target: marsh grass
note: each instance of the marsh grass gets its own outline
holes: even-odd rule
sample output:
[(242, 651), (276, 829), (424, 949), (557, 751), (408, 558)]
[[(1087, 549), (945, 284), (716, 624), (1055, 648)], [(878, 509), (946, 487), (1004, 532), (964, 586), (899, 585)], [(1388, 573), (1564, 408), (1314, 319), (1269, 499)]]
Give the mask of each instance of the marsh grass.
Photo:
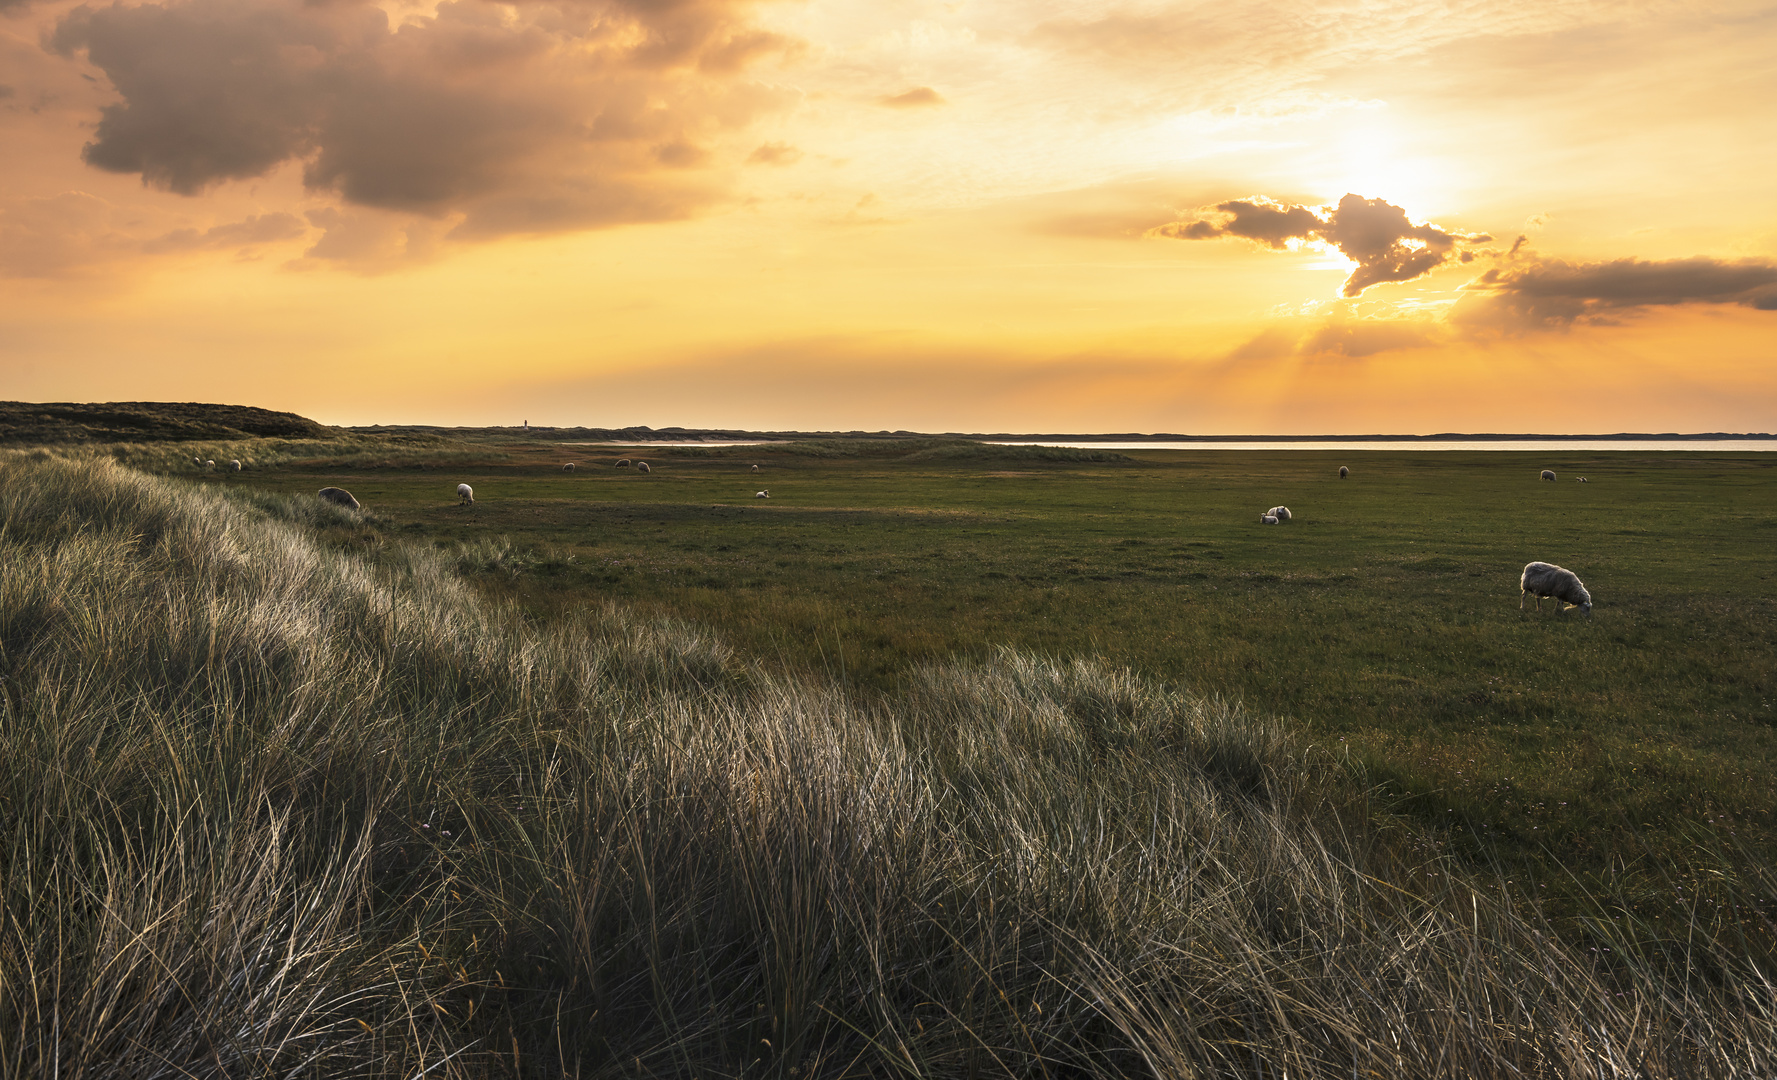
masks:
[[(540, 623), (465, 586), (451, 557), (403, 545), (330, 544), (353, 515), (307, 500), (228, 492), (146, 476), (109, 460), (37, 456), (0, 465), (0, 1076), (231, 1076), (1769, 1076), (1777, 1065), (1777, 996), (1747, 952), (1708, 932), (1663, 937), (1616, 917), (1621, 898), (1598, 895), (1600, 953), (1565, 943), (1518, 884), (1471, 873), (1429, 838), (1352, 797), (1338, 761), (1302, 745), (1275, 722), (1106, 664), (1013, 651), (920, 667), (895, 694), (865, 696), (754, 665), (696, 626), (595, 606)], [(1771, 883), (1739, 877), (1721, 895), (1768, 900)]]
[[(391, 469), (422, 469), (509, 461), (511, 455), (505, 449), (427, 433), (380, 434), (358, 433), (326, 438), (254, 438), (137, 443), (120, 442), (58, 448), (58, 452), (72, 458), (104, 457), (141, 470), (170, 475), (208, 476), (218, 479), (236, 478), (227, 467), (230, 460), (242, 460), (246, 474), (290, 466), (334, 470)], [(208, 459), (218, 463), (214, 471), (200, 463)]]

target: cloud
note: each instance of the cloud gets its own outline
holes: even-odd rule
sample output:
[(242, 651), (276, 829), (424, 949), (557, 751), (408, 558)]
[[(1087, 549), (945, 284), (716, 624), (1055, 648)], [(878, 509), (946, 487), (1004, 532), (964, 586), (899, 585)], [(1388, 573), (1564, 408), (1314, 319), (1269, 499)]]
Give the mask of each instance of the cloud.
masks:
[(1494, 267), (1463, 287), (1467, 294), (1452, 312), (1451, 320), (1474, 329), (1509, 330), (1540, 327), (1562, 327), (1578, 322), (1608, 322), (1625, 309), (1686, 304), (1736, 304), (1760, 310), (1777, 310), (1777, 263), (1767, 259), (1722, 260), (1706, 257), (1645, 261), (1634, 258), (1588, 263), (1549, 259), (1523, 251), (1522, 236), (1503, 265)]
[(1224, 201), (1198, 213), (1212, 215), (1172, 222), (1152, 229), (1148, 235), (1164, 239), (1201, 240), (1229, 236), (1252, 240), (1278, 250), (1286, 249), (1290, 241), (1327, 242), (1358, 265), (1343, 285), (1343, 296), (1355, 297), (1374, 284), (1412, 280), (1453, 260), (1468, 261), (1472, 253), (1458, 251), (1458, 244), (1486, 242), (1491, 236), (1450, 232), (1430, 224), (1413, 225), (1400, 206), (1347, 193), (1334, 208), (1320, 208), (1324, 216), (1304, 206), (1260, 198)]
[(745, 64), (795, 43), (748, 24), (753, 4), (736, 0), (545, 0), (508, 6), (445, 0), (431, 17), (412, 17), (394, 26), (382, 9), (364, 0), (170, 0), (164, 3), (77, 8), (60, 21), (48, 40), (65, 57), (81, 54), (108, 77), (120, 100), (104, 107), (83, 159), (101, 170), (138, 174), (151, 186), (191, 196), (231, 181), (263, 177), (288, 162), (301, 162), (307, 189), (336, 193), (345, 204), (455, 221), (457, 238), (554, 232), (687, 217), (725, 198), (725, 185), (693, 175), (713, 164), (708, 142), (788, 103), (790, 97), (736, 75)]
[(885, 96), (876, 100), (878, 104), (888, 107), (900, 109), (937, 106), (945, 104), (945, 100), (932, 87), (922, 86), (898, 94)]
[(801, 150), (785, 142), (769, 142), (760, 145), (749, 154), (746, 160), (747, 164), (758, 164), (778, 166), (788, 166), (797, 163), (804, 156)]
[(0, 207), (0, 277), (47, 278), (72, 276), (101, 265), (144, 253), (160, 255), (196, 251), (239, 251), (299, 239), (308, 233), (308, 226), (297, 216), (276, 211), (202, 229), (189, 227), (174, 229), (144, 238), (140, 214), (86, 192), (70, 191), (51, 196), (20, 199)]
[(241, 221), (216, 226), (200, 231), (194, 228), (178, 229), (145, 242), (141, 249), (150, 253), (178, 251), (238, 249), (301, 238), (307, 234), (308, 227), (301, 218), (289, 213), (275, 212), (250, 217)]
[(1356, 359), (1394, 350), (1423, 347), (1434, 344), (1440, 339), (1435, 327), (1422, 322), (1370, 320), (1340, 321), (1326, 322), (1302, 341), (1297, 350), (1300, 355), (1339, 355)]

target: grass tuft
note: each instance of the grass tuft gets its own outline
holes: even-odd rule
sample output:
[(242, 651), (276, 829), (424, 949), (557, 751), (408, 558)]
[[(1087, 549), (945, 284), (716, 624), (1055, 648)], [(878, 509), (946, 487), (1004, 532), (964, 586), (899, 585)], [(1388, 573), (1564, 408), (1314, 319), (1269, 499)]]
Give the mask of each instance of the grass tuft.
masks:
[[(1777, 1069), (1777, 997), (1762, 970), (1695, 918), (1689, 938), (1618, 918), (1625, 897), (1597, 896), (1599, 954), (1556, 935), (1518, 883), (1473, 875), (1423, 834), (1373, 815), (1331, 761), (1270, 720), (1102, 662), (1010, 652), (920, 667), (897, 693), (866, 697), (750, 664), (702, 628), (592, 604), (542, 624), (465, 586), (458, 569), (499, 552), (441, 554), (393, 543), (358, 552), (326, 538), (351, 524), (313, 499), (235, 493), (146, 476), (107, 459), (33, 455), (0, 469), (0, 1076), (879, 1076), (1763, 1076)], [(1768, 902), (1771, 881), (1741, 878), (1724, 895)]]

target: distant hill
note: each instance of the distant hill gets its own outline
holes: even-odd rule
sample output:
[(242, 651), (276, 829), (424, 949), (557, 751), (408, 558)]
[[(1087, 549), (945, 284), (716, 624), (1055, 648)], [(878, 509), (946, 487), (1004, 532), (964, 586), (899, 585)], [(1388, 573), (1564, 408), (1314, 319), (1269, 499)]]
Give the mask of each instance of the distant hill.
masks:
[(255, 407), (224, 404), (145, 402), (74, 403), (0, 402), (0, 444), (25, 444), (143, 442), (234, 439), (250, 437), (315, 438), (337, 436), (340, 431), (294, 413), (272, 411)]

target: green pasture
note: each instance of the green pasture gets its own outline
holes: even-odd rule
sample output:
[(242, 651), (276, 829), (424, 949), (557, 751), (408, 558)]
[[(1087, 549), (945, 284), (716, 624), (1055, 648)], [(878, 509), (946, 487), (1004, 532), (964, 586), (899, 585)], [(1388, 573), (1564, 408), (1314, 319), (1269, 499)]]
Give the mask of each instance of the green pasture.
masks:
[[(866, 692), (891, 689), (917, 664), (1012, 645), (1058, 656), (1095, 655), (1192, 690), (1241, 699), (1363, 767), (1385, 805), (1479, 850), (1603, 874), (1641, 857), (1674, 866), (1715, 848), (1757, 858), (1772, 838), (1777, 796), (1777, 454), (1686, 452), (1132, 452), (1124, 462), (1054, 461), (961, 447), (917, 452), (887, 444), (827, 457), (779, 446), (688, 450), (523, 444), (490, 447), (484, 459), (429, 466), (423, 456), (376, 467), (291, 463), (202, 481), (297, 492), (337, 483), (362, 499), (377, 531), (459, 550), (466, 573), (545, 619), (569, 607), (608, 601), (717, 627), (739, 649), (792, 669), (811, 669)], [(1519, 612), (1518, 572), (1533, 558), (1573, 568), (1593, 593), (1594, 615)], [(1276, 503), (1293, 509), (1289, 525), (1262, 526), (1259, 514)], [(651, 474), (612, 467), (619, 455), (650, 462)], [(457, 506), (456, 483), (475, 486), (475, 506)]]

